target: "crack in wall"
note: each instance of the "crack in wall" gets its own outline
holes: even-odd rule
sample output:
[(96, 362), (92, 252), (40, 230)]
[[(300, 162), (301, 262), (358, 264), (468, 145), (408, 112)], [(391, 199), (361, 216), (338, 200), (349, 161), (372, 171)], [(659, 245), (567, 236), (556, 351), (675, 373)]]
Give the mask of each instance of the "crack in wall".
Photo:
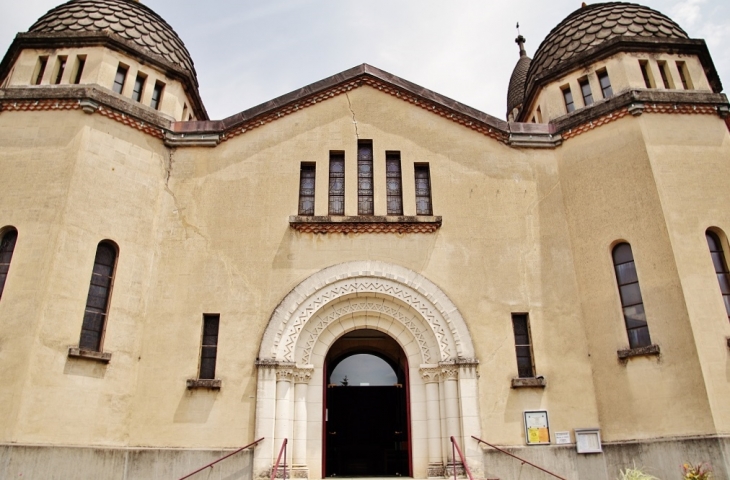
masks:
[(176, 214), (185, 232), (186, 239), (189, 239), (188, 232), (188, 228), (189, 228), (207, 242), (208, 240), (198, 227), (188, 222), (183, 213), (184, 208), (179, 205), (179, 202), (174, 192), (169, 188), (169, 182), (171, 175), (174, 162), (174, 155), (175, 149), (170, 149), (168, 158), (164, 165), (165, 173), (164, 190), (173, 198), (174, 208), (173, 213)]
[(359, 140), (359, 136), (357, 120), (356, 119), (354, 110), (353, 110), (349, 96), (349, 94), (345, 93), (348, 103), (348, 107), (352, 115), (352, 122), (354, 125), (356, 139)]

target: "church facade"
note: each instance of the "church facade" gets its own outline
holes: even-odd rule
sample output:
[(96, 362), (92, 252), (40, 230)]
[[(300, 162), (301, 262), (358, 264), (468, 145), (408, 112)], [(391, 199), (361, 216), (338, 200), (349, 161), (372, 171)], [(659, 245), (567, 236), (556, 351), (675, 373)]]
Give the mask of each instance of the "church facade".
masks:
[(200, 96), (193, 62), (178, 35), (153, 10), (133, 0), (71, 0), (48, 12), (14, 41), (0, 66), (0, 340), (0, 478), (179, 478), (253, 441), (257, 444), (200, 473), (225, 478), (269, 477), (284, 444), (281, 462), (291, 477), (378, 476), (441, 478), (454, 474), (493, 479), (548, 477), (487, 445), (491, 444), (569, 479), (615, 479), (621, 469), (640, 465), (660, 478), (678, 478), (681, 463), (711, 462), (717, 478), (730, 478), (730, 273), (727, 262), (730, 221), (730, 106), (704, 40), (692, 39), (666, 15), (634, 3), (595, 3), (575, 11), (551, 31), (530, 60), (523, 46), (508, 89), (506, 120), (498, 119), (369, 65), (363, 64), (222, 120), (210, 120)]

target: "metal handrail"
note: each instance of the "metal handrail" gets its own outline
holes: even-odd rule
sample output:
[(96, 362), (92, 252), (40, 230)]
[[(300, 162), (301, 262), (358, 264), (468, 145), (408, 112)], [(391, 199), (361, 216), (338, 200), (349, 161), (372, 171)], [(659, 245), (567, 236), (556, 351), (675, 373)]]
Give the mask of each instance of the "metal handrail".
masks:
[(524, 464), (526, 464), (546, 473), (554, 477), (562, 480), (566, 480), (565, 478), (558, 475), (545, 469), (530, 462), (524, 459), (512, 454), (481, 439), (477, 437), (472, 436), (476, 441), (483, 443), (496, 450), (518, 460)]
[(189, 474), (180, 478), (179, 480), (184, 480), (208, 468), (209, 468), (225, 459), (257, 444), (265, 438), (263, 437), (245, 446), (240, 448), (233, 452), (220, 458)]
[(457, 470), (456, 463), (455, 452), (458, 452), (460, 458), (465, 470), (469, 480), (473, 480), (473, 477), (467, 463), (459, 446), (453, 435), (450, 438), (452, 445), (452, 456), (453, 464), (454, 480), (458, 479), (457, 478)]
[(278, 469), (281, 459), (283, 453), (284, 455), (283, 480), (286, 480), (286, 450), (288, 439), (284, 438), (275, 464), (272, 470), (271, 479), (269, 480), (275, 480)]

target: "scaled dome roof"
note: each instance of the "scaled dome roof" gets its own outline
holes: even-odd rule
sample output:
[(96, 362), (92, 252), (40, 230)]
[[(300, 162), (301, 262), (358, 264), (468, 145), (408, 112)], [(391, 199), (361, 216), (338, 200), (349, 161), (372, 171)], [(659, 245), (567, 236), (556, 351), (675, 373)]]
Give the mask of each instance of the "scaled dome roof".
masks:
[(36, 33), (61, 34), (83, 32), (103, 32), (115, 35), (149, 52), (162, 58), (196, 77), (193, 61), (182, 41), (172, 28), (155, 12), (135, 0), (72, 0), (49, 11), (30, 27), (29, 32)]
[(622, 2), (610, 2), (588, 5), (573, 12), (550, 32), (537, 49), (529, 70), (526, 88), (529, 90), (536, 79), (543, 76), (547, 72), (583, 53), (589, 51), (614, 38), (621, 37), (652, 37), (680, 39), (689, 39), (688, 35), (678, 24), (662, 13), (641, 5)]
[(507, 114), (509, 115), (512, 110), (523, 103), (525, 91), (525, 84), (528, 71), (532, 61), (530, 58), (525, 55), (520, 57), (512, 73), (509, 83), (507, 98)]

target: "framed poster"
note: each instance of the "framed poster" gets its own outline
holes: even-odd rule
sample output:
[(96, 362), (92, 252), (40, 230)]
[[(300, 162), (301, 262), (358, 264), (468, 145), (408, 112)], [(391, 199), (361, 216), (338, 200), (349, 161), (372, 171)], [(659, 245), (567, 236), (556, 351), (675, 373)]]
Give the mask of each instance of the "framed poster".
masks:
[(577, 453), (602, 453), (602, 447), (600, 435), (600, 429), (596, 428), (583, 428), (579, 429), (574, 429), (576, 440)]
[(531, 445), (550, 444), (550, 435), (549, 430), (548, 415), (547, 411), (524, 411), (525, 436), (527, 445)]

